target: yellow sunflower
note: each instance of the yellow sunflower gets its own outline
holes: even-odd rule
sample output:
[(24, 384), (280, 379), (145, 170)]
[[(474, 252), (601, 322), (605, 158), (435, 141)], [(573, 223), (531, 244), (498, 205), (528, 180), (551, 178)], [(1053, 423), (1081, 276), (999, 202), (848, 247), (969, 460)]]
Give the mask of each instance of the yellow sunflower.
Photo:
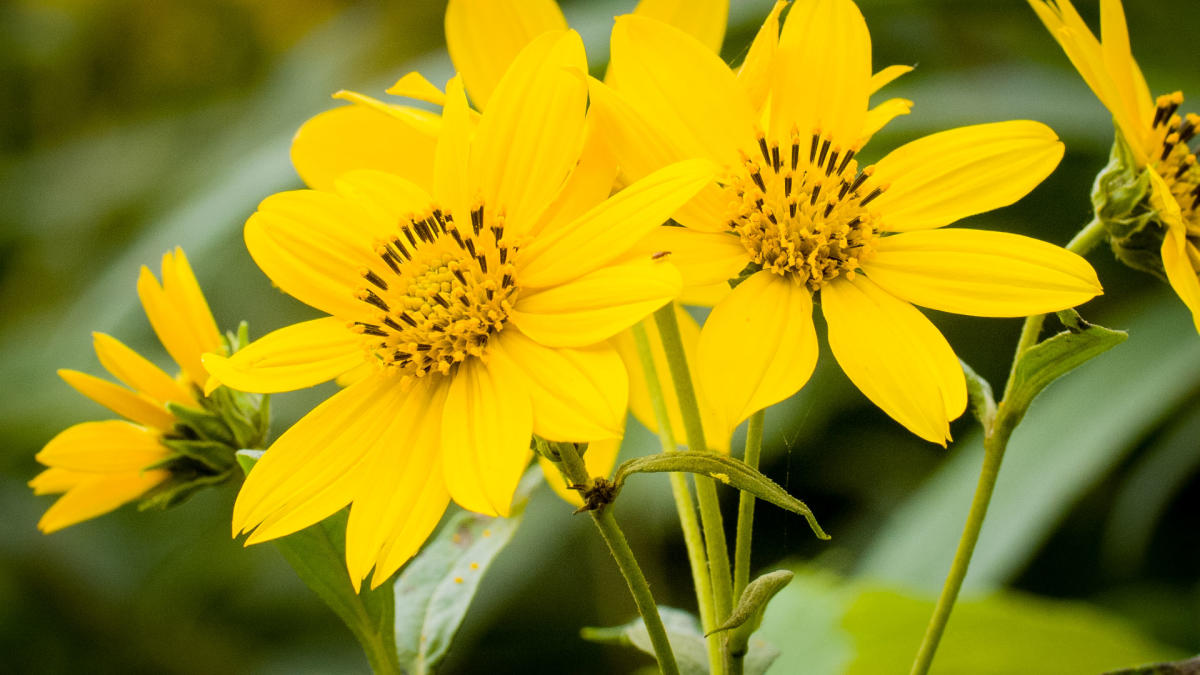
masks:
[(87, 422), (70, 427), (53, 438), (35, 457), (48, 468), (28, 483), (37, 495), (64, 493), (39, 520), (38, 528), (49, 533), (108, 512), (166, 485), (175, 475), (169, 464), (180, 456), (165, 443), (176, 437), (176, 425), (181, 422), (166, 406), (171, 403), (199, 410), (199, 385), (207, 376), (201, 364), (201, 354), (224, 349), (215, 323), (182, 249), (163, 256), (161, 286), (149, 270), (143, 267), (136, 287), (144, 309), (160, 341), (183, 372), (174, 378), (113, 337), (100, 333), (94, 333), (94, 350), (105, 369), (128, 388), (79, 371), (63, 369), (58, 374), (82, 394), (127, 419)]
[(496, 86), (482, 115), (471, 114), (459, 76), (449, 82), (434, 158), (432, 191), (397, 175), (371, 170), (348, 171), (335, 180), (332, 191), (305, 190), (276, 194), (263, 202), (244, 228), (247, 247), (260, 268), (284, 291), (331, 316), (276, 330), (232, 356), (205, 355), (204, 364), (218, 381), (244, 391), (269, 392), (305, 388), (363, 366), (371, 372), (324, 402), (276, 440), (248, 476), (234, 508), (234, 533), (252, 531), (247, 544), (286, 535), (351, 505), (346, 537), (347, 566), (352, 579), (380, 584), (413, 555), (439, 520), (450, 499), (475, 512), (505, 516), (529, 456), (532, 434), (556, 441), (592, 441), (621, 435), (628, 385), (620, 357), (602, 342), (672, 299), (681, 287), (680, 275), (669, 262), (625, 252), (716, 176), (712, 162), (696, 160), (669, 165), (609, 198), (611, 177), (599, 184), (577, 166), (585, 142), (586, 64), (582, 41), (573, 31), (550, 31), (529, 42)]
[(1036, 122), (1015, 121), (960, 128), (928, 136), (898, 148), (872, 166), (860, 167), (857, 156), (871, 135), (896, 115), (908, 112), (909, 103), (897, 98), (869, 108), (870, 94), (908, 69), (893, 65), (872, 77), (870, 37), (862, 15), (851, 0), (798, 0), (779, 31), (780, 2), (771, 13), (737, 73), (688, 35), (663, 23), (638, 16), (619, 17), (611, 39), (615, 89), (592, 80), (593, 109), (628, 181), (682, 158), (708, 157), (724, 167), (724, 175), (674, 216), (684, 227), (661, 227), (647, 246), (670, 252), (695, 300), (716, 303), (699, 339), (697, 379), (729, 430), (755, 412), (795, 393), (809, 378), (819, 353), (811, 312), (818, 295), (832, 352), (848, 376), (869, 399), (918, 436), (943, 445), (949, 438), (949, 421), (964, 412), (967, 397), (964, 376), (954, 353), (938, 330), (914, 305), (968, 315), (1014, 317), (1077, 306), (1102, 291), (1088, 262), (1056, 246), (1013, 234), (941, 227), (962, 218), (1013, 203), (1042, 181), (1057, 165), (1064, 148), (1050, 129)]
[(1117, 128), (1132, 154), (1138, 169), (1149, 169), (1153, 206), (1166, 229), (1161, 246), (1161, 263), (1168, 281), (1192, 313), (1196, 328), (1200, 331), (1200, 215), (1200, 169), (1197, 165), (1197, 154), (1188, 145), (1200, 129), (1200, 115), (1188, 114), (1183, 118), (1177, 113), (1184, 100), (1180, 91), (1153, 98), (1132, 52), (1121, 0), (1100, 0), (1102, 42), (1094, 36), (1069, 0), (1030, 0), (1030, 4), (1058, 42), (1087, 84), (1110, 112)]

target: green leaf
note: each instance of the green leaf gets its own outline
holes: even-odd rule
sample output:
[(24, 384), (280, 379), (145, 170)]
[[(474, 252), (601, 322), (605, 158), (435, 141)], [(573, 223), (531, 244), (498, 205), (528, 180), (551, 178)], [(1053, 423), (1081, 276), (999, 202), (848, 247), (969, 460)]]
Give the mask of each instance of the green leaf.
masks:
[(1030, 348), (1021, 355), (1013, 374), (1014, 379), (1010, 394), (1004, 404), (1023, 411), (1046, 386), (1086, 362), (1125, 341), (1129, 337), (1126, 332), (1113, 330), (1085, 322), (1075, 312), (1070, 312), (1062, 317), (1068, 329)]
[[(675, 608), (659, 606), (659, 611), (675, 656), (681, 675), (705, 675), (709, 673), (707, 647), (697, 618), (689, 612)], [(654, 656), (654, 650), (642, 619), (638, 618), (626, 624), (613, 627), (586, 627), (581, 630), (581, 638), (591, 642), (636, 648), (647, 655)], [(744, 672), (750, 675), (762, 675), (779, 656), (779, 650), (762, 640), (756, 639), (752, 641), (744, 663)]]
[[(1012, 437), (963, 591), (997, 588), (1023, 568), (1060, 521), (1088, 489), (1115, 468), (1140, 440), (1194, 394), (1200, 371), (1200, 341), (1186, 311), (1174, 296), (1163, 292), (1158, 302), (1139, 302), (1116, 320), (1136, 337), (1042, 393)], [(880, 535), (864, 552), (855, 573), (877, 580), (936, 593), (940, 590), (950, 561), (953, 557), (978, 476), (983, 451), (981, 433), (966, 434), (940, 468), (916, 491), (893, 509), (887, 521), (878, 528)]]
[[(301, 579), (348, 627), (363, 648), (373, 670), (377, 673), (397, 672), (393, 635), (394, 613), (392, 579), (374, 589), (355, 589), (345, 564), (345, 531), (349, 509), (343, 509), (329, 518), (291, 535), (274, 540), (275, 546)], [(247, 474), (262, 455), (261, 451), (242, 450), (236, 455), (243, 469)]]
[(614, 475), (613, 482), (618, 493), (628, 476), (637, 473), (683, 472), (704, 475), (748, 493), (804, 517), (818, 538), (830, 539), (818, 523), (809, 507), (789, 494), (779, 485), (740, 460), (721, 454), (705, 451), (663, 453), (630, 459), (619, 466)]
[(795, 573), (787, 570), (777, 570), (760, 576), (749, 583), (743, 591), (736, 606), (725, 623), (713, 630), (708, 634), (734, 629), (749, 623), (749, 633), (756, 629), (761, 621), (762, 614), (770, 600), (790, 582)]
[(419, 675), (431, 672), (445, 655), (489, 566), (510, 541), (521, 523), (530, 492), (542, 481), (541, 473), (535, 466), (523, 479), (509, 517), (494, 518), (458, 510), (442, 524), (436, 535), (427, 542), (419, 554), (403, 568), (395, 584), (395, 641), (401, 664), (406, 672)]
[(969, 398), (972, 413), (985, 429), (990, 427), (996, 411), (996, 405), (992, 388), (989, 382), (975, 371), (965, 362), (965, 361), (959, 360), (966, 379)]

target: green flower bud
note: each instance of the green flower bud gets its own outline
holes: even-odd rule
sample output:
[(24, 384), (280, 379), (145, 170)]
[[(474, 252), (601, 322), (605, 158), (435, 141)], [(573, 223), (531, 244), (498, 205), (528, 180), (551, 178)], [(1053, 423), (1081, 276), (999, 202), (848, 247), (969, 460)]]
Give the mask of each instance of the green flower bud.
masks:
[(1097, 175), (1092, 192), (1092, 201), (1096, 216), (1105, 225), (1114, 255), (1127, 266), (1165, 279), (1160, 250), (1166, 230), (1151, 203), (1150, 169), (1138, 166), (1126, 141), (1118, 131), (1108, 165)]

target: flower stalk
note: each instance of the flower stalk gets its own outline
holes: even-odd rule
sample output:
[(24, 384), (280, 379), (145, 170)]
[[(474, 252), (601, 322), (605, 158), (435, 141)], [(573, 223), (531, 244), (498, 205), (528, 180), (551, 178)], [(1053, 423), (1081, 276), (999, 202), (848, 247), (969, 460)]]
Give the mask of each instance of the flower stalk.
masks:
[[(661, 671), (665, 675), (678, 675), (679, 671), (665, 628), (648, 584), (622, 530), (617, 523), (609, 506), (605, 505), (589, 512), (596, 526), (614, 558), (629, 588), (647, 631)], [(592, 484), (592, 479), (576, 446), (571, 443), (555, 443), (552, 451), (544, 440), (536, 438), (540, 453), (551, 458), (567, 480), (574, 486), (585, 486)]]
[[(1024, 416), (1032, 400), (1025, 398), (1013, 398), (1013, 394), (1018, 364), (1025, 353), (1038, 343), (1046, 315), (1040, 314), (1025, 318), (1002, 399), (996, 407), (996, 413), (985, 426), (984, 457), (968, 516), (950, 568), (911, 670), (911, 675), (924, 675), (928, 672), (962, 586), (990, 504), (995, 485), (1011, 434)], [(1085, 255), (1106, 238), (1106, 228), (1098, 216), (1082, 228), (1067, 245), (1066, 249), (1081, 256)]]
[[(740, 492), (739, 507), (735, 546), (733, 597), (740, 597), (749, 582), (751, 549), (755, 498), (751, 493)], [(749, 418), (743, 461), (751, 468), (757, 470), (761, 452), (765, 411), (760, 410)]]

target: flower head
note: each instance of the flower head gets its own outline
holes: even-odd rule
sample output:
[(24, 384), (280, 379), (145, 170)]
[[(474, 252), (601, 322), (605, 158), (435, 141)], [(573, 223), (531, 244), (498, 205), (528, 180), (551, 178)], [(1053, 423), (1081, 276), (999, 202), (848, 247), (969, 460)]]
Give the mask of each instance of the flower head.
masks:
[[(226, 351), (219, 332), (182, 249), (163, 256), (161, 285), (144, 266), (136, 288), (155, 333), (182, 371), (174, 378), (114, 338), (101, 333), (94, 333), (95, 351), (102, 365), (126, 387), (78, 371), (61, 369), (59, 375), (82, 394), (127, 419), (80, 423), (61, 432), (38, 453), (37, 460), (48, 467), (29, 483), (37, 495), (64, 493), (40, 520), (39, 528), (48, 533), (108, 512), (128, 502), (140, 500), (143, 507), (173, 505), (199, 487), (223, 481), (231, 475), (235, 448), (248, 446), (266, 427), (262, 424), (236, 431), (224, 427), (228, 439), (211, 437), (224, 423), (219, 402), (202, 398), (199, 387), (207, 376), (200, 361), (202, 353)], [(258, 412), (244, 407), (239, 412), (251, 417)], [(224, 396), (218, 400), (232, 404), (235, 400)]]
[(1140, 231), (1125, 231), (1108, 223), (1116, 253), (1124, 260), (1156, 272), (1161, 271), (1192, 313), (1197, 328), (1200, 332), (1200, 208), (1200, 169), (1197, 165), (1197, 153), (1189, 145), (1200, 129), (1200, 114), (1178, 114), (1185, 97), (1178, 91), (1153, 98), (1132, 52), (1121, 0), (1101, 0), (1101, 39), (1097, 39), (1068, 0), (1028, 0), (1096, 96), (1111, 113), (1119, 134), (1116, 171), (1132, 171), (1149, 179), (1149, 204), (1140, 204), (1154, 217), (1140, 220), (1137, 225), (1153, 224), (1152, 239), (1161, 240), (1158, 258), (1147, 260), (1136, 252), (1146, 246), (1146, 236)]
[(521, 52), (491, 94), (486, 110), (477, 116), (469, 110), (460, 78), (450, 80), (433, 160), (431, 190), (395, 174), (366, 170), (344, 172), (329, 191), (307, 190), (278, 194), (266, 199), (245, 226), (246, 243), (254, 260), (285, 292), (331, 315), (273, 332), (229, 358), (207, 355), (204, 363), (218, 381), (242, 390), (263, 392), (299, 389), (363, 368), (367, 374), (317, 407), (278, 439), (250, 473), (234, 508), (234, 533), (252, 531), (248, 544), (286, 535), (352, 504), (347, 529), (347, 564), (352, 579), (382, 583), (415, 552), (436, 524), (450, 499), (475, 512), (505, 516), (529, 457), (531, 435), (567, 442), (620, 437), (628, 382), (619, 358), (603, 341), (669, 301), (680, 291), (680, 275), (669, 262), (625, 253), (714, 177), (712, 163), (700, 160), (669, 165), (609, 198), (612, 174), (595, 170), (598, 147), (586, 134), (586, 60), (576, 33), (552, 31), (537, 37)]
[(724, 175), (673, 216), (683, 227), (663, 227), (643, 245), (668, 252), (685, 277), (685, 299), (716, 305), (701, 331), (697, 380), (730, 429), (756, 411), (794, 394), (809, 378), (818, 354), (812, 314), (813, 298), (819, 296), (833, 354), (852, 381), (879, 407), (921, 437), (942, 444), (949, 438), (948, 423), (966, 408), (966, 386), (959, 362), (941, 334), (913, 305), (976, 316), (1021, 316), (1071, 307), (1101, 292), (1094, 271), (1080, 256), (1029, 238), (996, 232), (937, 229), (962, 218), (1013, 203), (1034, 188), (1058, 163), (1064, 148), (1050, 129), (1035, 122), (1020, 121), (965, 127), (928, 136), (892, 151), (872, 166), (859, 165), (860, 151), (874, 133), (896, 115), (908, 113), (911, 103), (897, 98), (869, 107), (871, 93), (909, 69), (898, 65), (871, 75), (871, 43), (863, 17), (851, 0), (797, 0), (779, 31), (782, 2), (775, 6), (736, 73), (685, 34), (653, 19), (619, 16), (612, 38), (614, 87), (592, 82), (593, 105), (628, 181), (683, 157), (707, 157), (724, 166)]

